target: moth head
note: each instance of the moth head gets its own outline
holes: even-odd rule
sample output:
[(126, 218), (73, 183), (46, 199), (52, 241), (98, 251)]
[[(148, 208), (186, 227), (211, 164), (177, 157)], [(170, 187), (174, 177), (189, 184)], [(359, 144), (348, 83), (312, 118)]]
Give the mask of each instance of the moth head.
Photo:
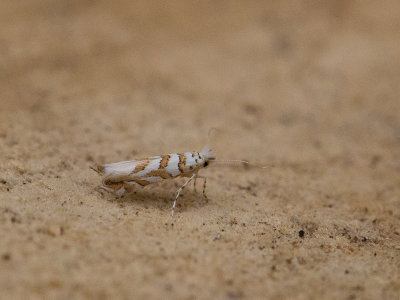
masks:
[(209, 146), (205, 146), (202, 150), (201, 154), (202, 154), (204, 158), (204, 162), (203, 167), (207, 167), (211, 161), (215, 160), (216, 158), (216, 157), (214, 153)]

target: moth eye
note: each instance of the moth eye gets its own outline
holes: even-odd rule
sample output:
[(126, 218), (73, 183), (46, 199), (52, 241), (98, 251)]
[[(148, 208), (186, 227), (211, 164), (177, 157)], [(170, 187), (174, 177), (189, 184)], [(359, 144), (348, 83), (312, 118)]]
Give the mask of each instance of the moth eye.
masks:
[(203, 163), (205, 164), (202, 166), (207, 167), (209, 163), (207, 161)]

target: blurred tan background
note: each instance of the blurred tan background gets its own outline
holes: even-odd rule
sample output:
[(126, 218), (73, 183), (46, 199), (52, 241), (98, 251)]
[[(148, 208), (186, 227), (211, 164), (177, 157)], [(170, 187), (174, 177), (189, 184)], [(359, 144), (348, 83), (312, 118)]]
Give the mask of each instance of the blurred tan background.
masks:
[[(29, 1), (0, 2), (0, 299), (49, 298), (62, 299), (161, 298), (192, 299), (400, 299), (400, 2), (393, 1)], [(207, 141), (207, 131), (213, 127), (219, 128), (211, 143), (220, 159), (246, 159), (258, 163), (271, 163), (275, 166), (267, 170), (248, 168), (210, 168), (202, 172), (208, 179), (208, 203), (190, 187), (183, 192), (174, 219), (169, 215), (176, 189), (184, 182), (180, 179), (147, 188), (121, 200), (96, 190), (102, 179), (88, 168), (96, 163), (112, 162), (165, 153), (200, 150)]]

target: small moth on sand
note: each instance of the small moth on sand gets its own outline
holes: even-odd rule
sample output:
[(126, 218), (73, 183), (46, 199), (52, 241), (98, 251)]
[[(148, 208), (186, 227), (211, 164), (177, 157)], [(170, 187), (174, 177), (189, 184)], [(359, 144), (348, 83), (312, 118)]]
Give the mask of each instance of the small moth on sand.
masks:
[(209, 146), (205, 146), (201, 152), (195, 152), (175, 153), (158, 156), (154, 156), (136, 160), (125, 161), (97, 166), (97, 172), (104, 176), (102, 182), (102, 188), (119, 196), (133, 192), (135, 188), (141, 188), (153, 183), (159, 182), (167, 179), (179, 177), (187, 177), (188, 179), (177, 191), (171, 213), (173, 215), (177, 200), (181, 192), (193, 179), (204, 178), (203, 195), (207, 199), (205, 192), (206, 184), (206, 178), (198, 175), (199, 170), (205, 168), (215, 160), (216, 156)]
[[(142, 188), (150, 184), (159, 182), (167, 179), (171, 179), (179, 177), (185, 177), (189, 179), (177, 190), (171, 212), (173, 217), (178, 197), (184, 188), (194, 179), (194, 186), (196, 189), (196, 179), (200, 178), (204, 179), (203, 190), (203, 198), (208, 199), (205, 193), (206, 185), (206, 177), (198, 175), (200, 170), (207, 167), (211, 164), (244, 164), (251, 165), (248, 161), (242, 160), (217, 160), (215, 154), (207, 144), (200, 152), (195, 152), (175, 153), (133, 160), (101, 165), (96, 168), (91, 168), (103, 176), (102, 184), (101, 188), (120, 196), (134, 192), (135, 188)], [(210, 135), (215, 128), (211, 128), (208, 134), (208, 140), (210, 140)], [(255, 166), (263, 169), (268, 167), (255, 165)]]

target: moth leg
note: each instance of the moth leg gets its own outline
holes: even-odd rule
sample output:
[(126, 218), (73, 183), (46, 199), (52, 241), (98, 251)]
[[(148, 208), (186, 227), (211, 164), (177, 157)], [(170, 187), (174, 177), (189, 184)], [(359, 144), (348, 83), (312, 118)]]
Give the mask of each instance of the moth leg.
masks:
[(205, 190), (206, 192), (206, 186), (207, 178), (203, 176), (197, 175), (196, 176), (195, 181), (197, 178), (201, 178), (204, 179), (203, 188), (203, 193), (202, 191), (203, 196), (207, 203), (209, 199), (207, 196)]
[(94, 190), (101, 194), (103, 197), (104, 193), (102, 192), (106, 191), (107, 192), (113, 192), (113, 190), (109, 188), (102, 186), (104, 185), (100, 185), (96, 187), (95, 186)]
[(127, 195), (132, 194), (135, 190), (135, 186), (132, 182), (128, 181), (123, 183), (125, 184), (123, 185), (125, 190), (125, 194)]
[(206, 187), (207, 177), (204, 177), (203, 192), (203, 197), (205, 198), (206, 202), (208, 202), (208, 198), (205, 191), (206, 191)]
[(172, 207), (171, 213), (172, 217), (174, 214), (174, 210), (176, 206), (177, 200), (181, 192), (187, 185), (187, 184), (197, 176), (197, 174), (193, 174), (178, 190)]
[(204, 199), (208, 202), (209, 199), (208, 198), (205, 191), (206, 189), (206, 187), (207, 177), (201, 176), (197, 176), (197, 178), (200, 178), (204, 179), (203, 188), (203, 195)]
[(198, 176), (196, 175), (194, 179), (194, 192), (197, 193), (196, 184), (196, 183)]

